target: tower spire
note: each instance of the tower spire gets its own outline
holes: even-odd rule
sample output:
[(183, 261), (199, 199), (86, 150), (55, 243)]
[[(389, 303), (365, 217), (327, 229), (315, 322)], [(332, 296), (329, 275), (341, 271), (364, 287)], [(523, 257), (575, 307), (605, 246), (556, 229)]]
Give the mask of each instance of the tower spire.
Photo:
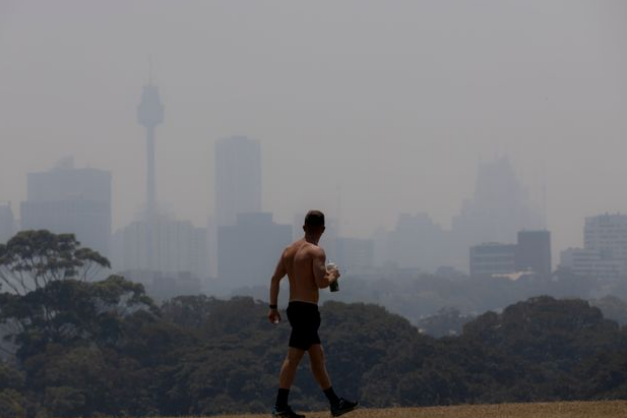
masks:
[(155, 214), (157, 210), (156, 185), (155, 164), (155, 130), (157, 126), (163, 122), (164, 114), (164, 108), (161, 102), (159, 94), (158, 87), (152, 83), (152, 60), (150, 56), (150, 60), (149, 84), (143, 86), (142, 94), (140, 103), (137, 109), (138, 123), (146, 128), (147, 173), (146, 180), (147, 184), (146, 197), (146, 211), (149, 217)]
[(148, 61), (149, 59), (149, 83), (147, 84), (152, 85), (153, 83), (153, 76), (152, 78), (153, 72), (153, 67), (152, 58), (152, 54), (149, 54)]

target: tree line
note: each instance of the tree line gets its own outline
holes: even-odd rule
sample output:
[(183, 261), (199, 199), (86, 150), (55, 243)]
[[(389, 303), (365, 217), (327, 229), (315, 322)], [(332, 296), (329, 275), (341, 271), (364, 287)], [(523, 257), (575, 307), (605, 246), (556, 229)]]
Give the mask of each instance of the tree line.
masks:
[[(267, 304), (246, 296), (223, 300), (201, 295), (177, 297), (158, 305), (146, 295), (142, 286), (113, 275), (102, 281), (86, 281), (89, 271), (108, 262), (98, 254), (81, 248), (72, 236), (60, 236), (41, 231), (24, 231), (0, 248), (0, 278), (3, 283), (21, 279), (25, 286), (17, 285), (18, 292), (4, 284), (0, 298), (0, 320), (2, 324), (4, 359), (0, 364), (0, 417), (149, 416), (205, 415), (249, 412), (266, 413), (274, 402), (279, 364), (285, 355), (289, 332), (287, 321), (275, 326), (266, 320)], [(359, 399), (367, 407), (442, 405), (465, 403), (526, 402), (560, 400), (627, 399), (627, 329), (603, 317), (601, 310), (582, 300), (540, 296), (512, 304), (499, 313), (489, 311), (465, 323), (461, 335), (437, 338), (420, 333), (408, 320), (374, 304), (327, 302), (321, 308), (323, 324), (321, 331), (333, 384), (345, 396)], [(304, 410), (324, 409), (326, 400), (309, 374), (300, 372), (290, 397), (294, 407)]]

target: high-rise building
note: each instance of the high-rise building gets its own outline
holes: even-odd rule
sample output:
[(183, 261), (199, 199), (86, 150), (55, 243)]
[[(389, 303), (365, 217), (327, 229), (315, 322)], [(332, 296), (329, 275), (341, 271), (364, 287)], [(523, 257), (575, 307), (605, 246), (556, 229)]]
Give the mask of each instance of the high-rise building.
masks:
[(273, 222), (271, 213), (239, 213), (235, 225), (219, 227), (218, 232), (218, 279), (223, 287), (235, 288), (268, 284), (283, 249), (291, 242), (292, 234), (290, 225), (283, 225)]
[(546, 277), (550, 276), (552, 267), (551, 262), (551, 247), (550, 232), (545, 230), (537, 231), (522, 231), (518, 232), (516, 255), (516, 271), (531, 271), (541, 276)]
[(520, 183), (509, 161), (505, 157), (489, 163), (479, 165), (476, 181), (474, 195), (469, 199), (465, 201), (459, 215), (454, 218), (452, 224), (452, 232), (454, 236), (454, 242), (458, 243), (459, 254), (467, 254), (467, 248), (478, 243), (493, 242), (508, 242), (515, 236), (517, 232), (525, 229), (534, 230), (542, 229), (545, 225), (540, 212), (534, 209), (527, 192)]
[[(176, 276), (182, 274), (190, 274), (194, 277), (205, 280), (208, 276), (208, 260), (207, 237), (206, 229), (195, 227), (190, 221), (180, 221), (164, 215), (153, 218), (149, 221), (143, 219), (135, 221), (129, 225), (117, 231), (114, 236), (114, 268), (118, 271), (139, 271), (158, 272), (162, 275)], [(152, 239), (147, 239), (148, 235)]]
[(578, 248), (569, 248), (562, 251), (560, 255), (560, 268), (565, 268), (570, 270), (576, 275), (592, 279), (611, 280), (619, 278), (623, 276), (625, 271), (623, 260), (611, 259), (603, 259), (599, 251), (595, 250)]
[(605, 214), (586, 218), (584, 230), (584, 248), (591, 250), (598, 251), (603, 259), (621, 260), (627, 264), (627, 215), (617, 214)]
[(551, 253), (550, 232), (545, 230), (531, 231), (518, 231), (516, 244), (492, 243), (486, 243), (470, 247), (470, 273), (472, 277), (502, 275), (508, 275), (518, 273), (548, 278), (551, 273)]
[(584, 248), (569, 248), (561, 253), (560, 267), (568, 268), (580, 276), (598, 279), (616, 279), (627, 275), (627, 215), (617, 214), (604, 214), (585, 218), (584, 235)]
[(109, 256), (109, 249), (111, 230), (111, 172), (89, 168), (74, 168), (72, 159), (67, 159), (53, 169), (45, 172), (29, 173), (27, 181), (27, 201), (22, 202), (20, 209), (21, 217), (21, 229), (47, 229), (54, 233), (73, 233), (83, 246), (93, 249), (105, 256)]
[(15, 231), (15, 222), (12, 210), (11, 205), (7, 203), (8, 204), (0, 204), (0, 244), (4, 244), (14, 235)]
[(473, 277), (487, 277), (497, 275), (510, 274), (515, 272), (516, 244), (486, 243), (470, 247), (470, 275)]
[(215, 147), (216, 186), (215, 190), (216, 220), (218, 227), (236, 225), (238, 214), (261, 212), (261, 161), (259, 141), (243, 136), (235, 136), (218, 140)]

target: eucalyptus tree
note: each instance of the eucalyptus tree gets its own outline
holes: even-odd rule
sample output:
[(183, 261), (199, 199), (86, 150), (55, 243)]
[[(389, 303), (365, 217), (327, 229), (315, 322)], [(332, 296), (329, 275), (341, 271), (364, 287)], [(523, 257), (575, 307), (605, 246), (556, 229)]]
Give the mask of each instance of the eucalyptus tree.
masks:
[(6, 245), (0, 245), (0, 282), (15, 294), (24, 295), (29, 292), (46, 287), (50, 282), (68, 279), (74, 279), (84, 281), (95, 278), (97, 274), (101, 269), (110, 267), (109, 260), (96, 251), (82, 246), (73, 234), (55, 234), (46, 230), (28, 230), (20, 232), (9, 240)]

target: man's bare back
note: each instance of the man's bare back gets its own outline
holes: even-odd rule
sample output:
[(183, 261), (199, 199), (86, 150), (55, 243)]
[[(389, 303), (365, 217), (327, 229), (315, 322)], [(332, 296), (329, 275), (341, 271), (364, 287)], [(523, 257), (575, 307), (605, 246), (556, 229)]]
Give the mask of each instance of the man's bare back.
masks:
[(325, 266), (326, 258), (325, 252), (318, 244), (320, 238), (325, 229), (323, 225), (319, 227), (307, 229), (303, 238), (290, 244), (282, 253), (271, 280), (270, 291), (270, 305), (271, 309), (268, 315), (269, 320), (274, 323), (278, 323), (281, 317), (277, 309), (278, 296), (280, 288), (279, 284), (283, 277), (288, 276), (290, 285), (290, 301), (295, 301), (317, 304), (319, 299), (319, 290), (327, 287), (339, 278), (341, 273), (336, 269), (331, 269), (327, 271)]
[(290, 301), (300, 301), (304, 302), (317, 303), (319, 299), (319, 288), (327, 287), (330, 283), (325, 283), (325, 276), (326, 272), (325, 265), (326, 256), (323, 249), (317, 245), (307, 242), (304, 238), (293, 243), (285, 249), (282, 255), (282, 259), (290, 284)]

